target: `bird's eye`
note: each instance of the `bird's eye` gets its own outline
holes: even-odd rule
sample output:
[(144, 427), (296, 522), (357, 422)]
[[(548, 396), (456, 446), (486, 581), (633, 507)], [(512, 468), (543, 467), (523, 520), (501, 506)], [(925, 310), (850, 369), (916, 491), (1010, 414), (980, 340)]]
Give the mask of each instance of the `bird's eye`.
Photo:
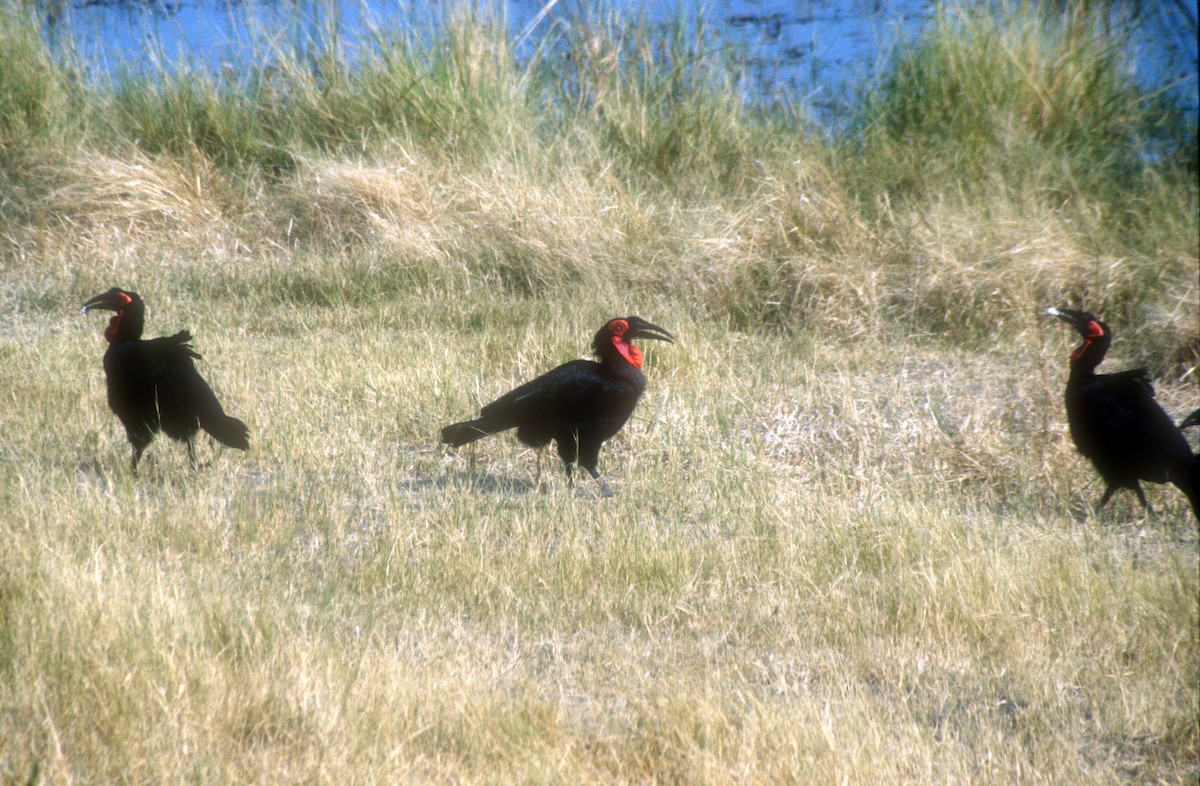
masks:
[(627, 323), (623, 320), (614, 320), (610, 325), (610, 330), (615, 334), (619, 335), (624, 333), (628, 327)]

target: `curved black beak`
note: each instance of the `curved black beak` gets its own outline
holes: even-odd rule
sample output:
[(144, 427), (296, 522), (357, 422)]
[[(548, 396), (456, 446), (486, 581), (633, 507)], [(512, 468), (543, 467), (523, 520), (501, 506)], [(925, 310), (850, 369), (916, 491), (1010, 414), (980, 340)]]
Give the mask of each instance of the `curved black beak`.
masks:
[(636, 338), (649, 339), (675, 343), (674, 337), (665, 329), (638, 317), (629, 317), (625, 320), (629, 324), (629, 328), (624, 337), (631, 339)]
[(1086, 336), (1085, 326), (1096, 319), (1093, 315), (1088, 313), (1069, 309), (1060, 309), (1052, 307), (1045, 309), (1043, 314), (1057, 318), (1069, 324)]
[(80, 314), (86, 314), (92, 310), (100, 310), (121, 311), (130, 301), (130, 297), (117, 287), (93, 297), (82, 305)]

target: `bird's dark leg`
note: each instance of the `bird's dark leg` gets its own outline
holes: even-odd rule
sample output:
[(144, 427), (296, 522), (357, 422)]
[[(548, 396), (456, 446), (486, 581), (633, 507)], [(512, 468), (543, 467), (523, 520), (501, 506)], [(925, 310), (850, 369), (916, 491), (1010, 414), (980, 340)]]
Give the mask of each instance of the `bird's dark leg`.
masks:
[(130, 444), (132, 449), (131, 462), (131, 468), (134, 473), (136, 473), (139, 462), (149, 442), (134, 442)]
[(602, 495), (606, 497), (612, 497), (616, 495), (601, 476), (597, 467), (587, 467), (587, 468), (592, 477), (597, 481), (600, 486)]
[(586, 444), (580, 445), (579, 456), (579, 463), (581, 467), (585, 468), (600, 486), (602, 495), (606, 497), (614, 496), (613, 492), (601, 476), (598, 469), (600, 443), (590, 439)]
[(1149, 504), (1139, 483), (1136, 480), (1132, 488), (1141, 502), (1144, 508), (1150, 515), (1154, 515), (1154, 510)]
[(195, 441), (193, 437), (189, 437), (186, 441), (189, 460), (191, 468), (194, 470), (198, 469), (198, 465), (195, 445)]
[(1111, 484), (1106, 486), (1106, 490), (1099, 502), (1097, 506), (1097, 511), (1102, 510), (1112, 497), (1116, 490), (1115, 486)]
[(578, 453), (578, 435), (574, 433), (570, 439), (558, 439), (556, 444), (559, 457), (563, 461), (568, 480), (568, 484), (573, 488), (573, 466), (577, 459)]

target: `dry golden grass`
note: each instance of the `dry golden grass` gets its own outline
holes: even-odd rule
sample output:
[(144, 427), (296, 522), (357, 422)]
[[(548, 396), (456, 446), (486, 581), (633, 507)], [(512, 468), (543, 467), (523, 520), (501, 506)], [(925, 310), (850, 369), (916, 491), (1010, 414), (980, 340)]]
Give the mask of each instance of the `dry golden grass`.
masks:
[[(1087, 306), (1117, 331), (1107, 368), (1152, 367), (1161, 404), (1177, 418), (1200, 405), (1200, 275), (1194, 159), (1147, 164), (1137, 135), (1167, 129), (1088, 36), (1066, 36), (1036, 7), (998, 17), (945, 19), (872, 98), (843, 148), (804, 138), (800, 124), (750, 108), (700, 31), (644, 29), (596, 16), (563, 27), (565, 53), (514, 67), (508, 40), (490, 16), (456, 15), (429, 35), (399, 36), (356, 67), (286, 55), (234, 85), (187, 72), (126, 79), (108, 91), (51, 62), (35, 25), (14, 7), (0, 9), (0, 104), (0, 199), (0, 783), (1183, 784), (1200, 779), (1200, 584), (1197, 528), (1176, 489), (1147, 488), (1158, 515), (1147, 517), (1126, 492), (1096, 515), (1101, 486), (1069, 441), (1060, 399), (1073, 335), (1037, 312), (1049, 305)], [(633, 312), (671, 329), (680, 342), (647, 348), (648, 390), (633, 419), (600, 455), (617, 498), (607, 499), (504, 435), (456, 452), (437, 445), (438, 429), (540, 371), (581, 354), (604, 319)], [(104, 403), (102, 319), (77, 315), (83, 299), (116, 284), (145, 296), (151, 336), (190, 328), (217, 394), (253, 431), (248, 454), (201, 445), (206, 468), (193, 473), (180, 445), (157, 441), (133, 476), (123, 433)]]
[[(741, 201), (669, 198), (581, 168), (533, 181), (510, 163), (475, 172), (411, 155), (371, 164), (311, 158), (292, 179), (249, 198), (167, 160), (69, 162), (7, 255), (0, 313), (0, 539), (0, 779), (13, 782), (500, 783), (1188, 783), (1200, 775), (1200, 584), (1196, 529), (1177, 491), (1150, 488), (1159, 516), (1146, 519), (1126, 493), (1095, 516), (1100, 485), (1070, 444), (1061, 407), (1064, 361), (1075, 339), (1035, 310), (1073, 294), (1108, 301), (1159, 259), (1095, 259), (1072, 227), (997, 207), (986, 220), (941, 204), (903, 221), (866, 219), (819, 169), (765, 176)], [(569, 488), (557, 466), (502, 436), (454, 453), (436, 444), (438, 429), (522, 380), (585, 351), (595, 326), (616, 313), (637, 313), (673, 330), (680, 343), (649, 348), (649, 389), (633, 420), (600, 456), (618, 497), (602, 500), (591, 483)], [(151, 335), (191, 328), (215, 390), (253, 429), (250, 453), (203, 451), (211, 466), (191, 473), (181, 446), (159, 440), (133, 477), (122, 432), (104, 404), (101, 320), (75, 314), (82, 299), (116, 283), (144, 294)], [(1141, 364), (1145, 335), (1166, 335), (1186, 349), (1197, 315), (1195, 257), (1173, 261), (1146, 325), (1113, 346), (1112, 368)], [(1196, 405), (1195, 378), (1159, 380), (1160, 401), (1177, 416)]]

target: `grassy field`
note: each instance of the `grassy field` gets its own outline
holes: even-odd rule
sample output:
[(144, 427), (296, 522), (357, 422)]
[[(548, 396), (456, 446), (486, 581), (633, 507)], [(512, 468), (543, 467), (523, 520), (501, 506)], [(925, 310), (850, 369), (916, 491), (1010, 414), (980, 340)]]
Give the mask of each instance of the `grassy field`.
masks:
[[(0, 20), (0, 783), (1193, 784), (1200, 775), (1200, 590), (1197, 526), (1175, 488), (1147, 487), (1158, 516), (1146, 517), (1126, 492), (1096, 515), (1101, 483), (1069, 442), (1061, 396), (1075, 335), (1037, 312), (1049, 305), (1084, 306), (1104, 316), (1117, 335), (1106, 369), (1150, 366), (1162, 406), (1179, 418), (1200, 404), (1200, 224), (1194, 127), (1131, 86), (1084, 9), (1071, 5), (1048, 22), (1029, 6), (993, 17), (944, 16), (865, 98), (845, 140), (812, 133), (797, 107), (748, 105), (735, 90), (737, 65), (682, 27), (659, 34), (612, 17), (575, 20), (556, 49), (518, 67), (488, 18), (454, 15), (433, 39), (385, 38), (360, 67), (282, 59), (234, 85), (192, 72), (86, 82), (79, 63), (54, 64), (18, 5)], [(648, 390), (631, 422), (600, 454), (613, 499), (504, 435), (455, 452), (437, 445), (438, 430), (523, 380), (584, 353), (605, 319), (631, 313), (668, 328), (679, 342), (647, 346)], [(132, 475), (124, 433), (104, 402), (102, 316), (77, 314), (84, 299), (116, 284), (143, 294), (150, 336), (191, 329), (213, 388), (253, 432), (249, 454), (201, 445), (205, 468), (191, 472), (182, 446), (160, 439)]]

